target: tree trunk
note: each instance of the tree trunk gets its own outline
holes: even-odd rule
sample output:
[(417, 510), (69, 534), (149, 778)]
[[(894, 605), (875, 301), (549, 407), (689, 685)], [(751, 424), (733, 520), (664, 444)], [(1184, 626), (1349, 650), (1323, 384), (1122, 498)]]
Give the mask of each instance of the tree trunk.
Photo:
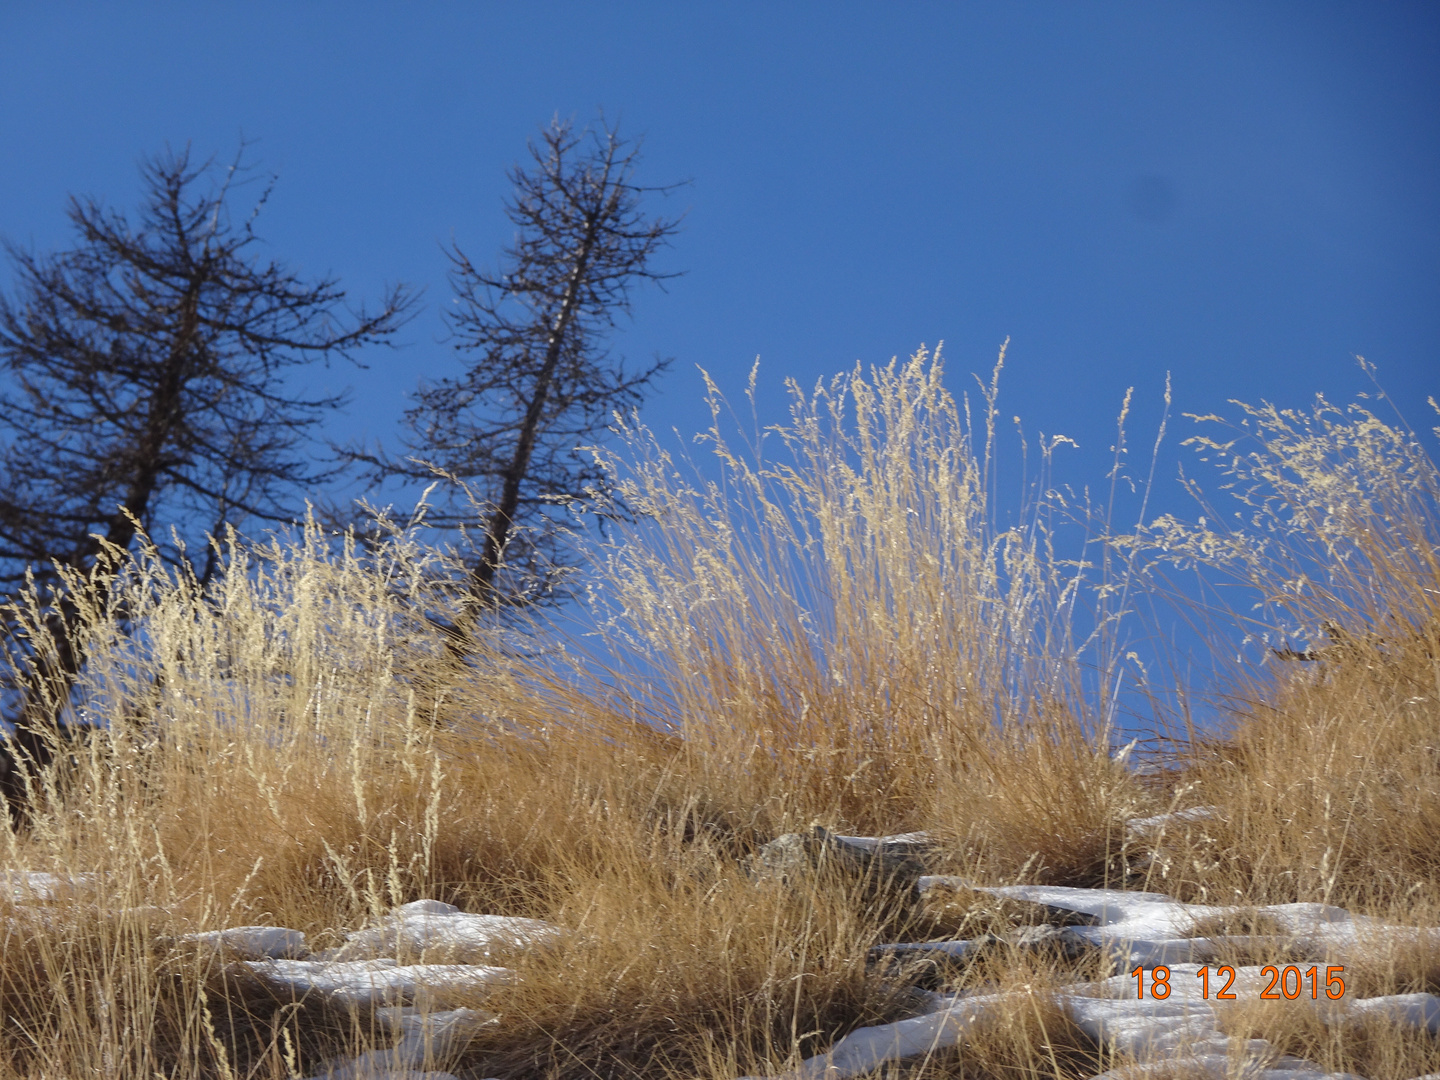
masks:
[[(578, 294), (594, 244), (599, 215), (590, 218), (547, 342), (546, 354), (523, 421), (514, 456), (505, 474), (499, 502), (488, 527), (479, 565), (471, 574), (470, 594), (485, 607), (495, 603), (494, 581), (519, 502), (520, 490), (533, 453), (540, 421), (567, 331), (573, 316)], [(467, 626), (473, 622), (473, 617), (466, 620)]]

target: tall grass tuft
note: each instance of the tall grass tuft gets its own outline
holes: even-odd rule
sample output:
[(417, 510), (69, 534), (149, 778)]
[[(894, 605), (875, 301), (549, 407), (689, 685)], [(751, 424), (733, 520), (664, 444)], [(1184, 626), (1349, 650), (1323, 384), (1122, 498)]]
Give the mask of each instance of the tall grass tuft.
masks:
[[(1224, 901), (1316, 900), (1371, 908), (1393, 915), (1434, 908), (1440, 892), (1440, 864), (1434, 842), (1440, 822), (1440, 553), (1440, 475), (1417, 435), (1357, 404), (1341, 409), (1319, 397), (1309, 411), (1239, 405), (1242, 416), (1221, 435), (1201, 434), (1188, 441), (1219, 469), (1227, 501), (1216, 505), (1193, 479), (1189, 483), (1204, 512), (1193, 524), (1164, 516), (1140, 540), (1159, 559), (1204, 567), (1214, 583), (1249, 597), (1252, 607), (1233, 612), (1234, 625), (1260, 653), (1261, 664), (1232, 668), (1227, 730), (1197, 742), (1184, 778), (1193, 788), (1185, 797), (1223, 809), (1195, 851), (1175, 859), (1165, 887)], [(1212, 416), (1195, 418), (1210, 425), (1224, 422)]]
[[(995, 383), (989, 384), (979, 432), (943, 385), (943, 364), (923, 350), (908, 360), (839, 376), (808, 394), (792, 382), (789, 422), (754, 434), (740, 449), (724, 434), (725, 402), (707, 376), (713, 426), (700, 440), (710, 459), (702, 465), (667, 449), (644, 427), (623, 428), (620, 448), (604, 456), (620, 496), (640, 517), (606, 553), (595, 596), (606, 646), (640, 676), (624, 681), (632, 708), (682, 734), (687, 757), (754, 808), (766, 805), (766, 791), (784, 790), (787, 808), (801, 818), (828, 814), (867, 832), (935, 826), (1014, 870), (1044, 847), (1043, 865), (1064, 876), (1092, 872), (1123, 777), (1087, 733), (1088, 714), (1061, 611), (1073, 582), (1048, 549), (1038, 510), (1026, 527), (998, 528), (986, 495), (994, 447)], [(756, 373), (748, 392), (755, 407)]]

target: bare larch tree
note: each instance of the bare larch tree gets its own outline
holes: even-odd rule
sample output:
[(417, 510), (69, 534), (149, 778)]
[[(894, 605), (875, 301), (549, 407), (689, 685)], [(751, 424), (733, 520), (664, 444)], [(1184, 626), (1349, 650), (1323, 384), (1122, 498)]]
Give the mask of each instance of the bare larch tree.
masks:
[[(344, 395), (299, 395), (286, 381), (287, 369), (337, 357), (351, 359), (360, 347), (386, 341), (404, 320), (412, 299), (402, 286), (390, 290), (375, 311), (345, 307), (345, 294), (332, 278), (307, 282), (259, 254), (253, 223), (269, 189), (238, 224), (229, 213), (243, 172), (239, 156), (230, 168), (191, 164), (188, 152), (167, 152), (141, 164), (145, 200), (136, 222), (91, 200), (71, 199), (68, 215), (77, 237), (71, 250), (40, 256), (7, 244), (15, 270), (13, 296), (0, 295), (0, 598), (14, 597), (30, 574), (42, 590), (58, 581), (60, 566), (93, 575), (104, 560), (131, 549), (143, 530), (176, 562), (186, 557), (168, 535), (173, 526), (207, 557), (200, 576), (212, 572), (214, 553), (204, 536), (247, 523), (293, 520), (300, 495), (326, 477), (314, 464), (310, 432)], [(29, 660), (35, 676), (23, 690), (12, 743), (36, 765), (49, 761), (70, 687), (85, 663), (74, 639), (74, 607), (57, 600), (46, 627), (56, 647)], [(8, 649), (34, 648), (9, 632)]]
[(351, 456), (367, 464), (376, 483), (398, 477), (421, 482), (433, 480), (437, 469), (465, 485), (438, 499), (430, 524), (474, 532), (478, 555), (472, 546), (466, 588), (470, 622), (480, 611), (533, 602), (545, 595), (566, 563), (562, 545), (575, 509), (588, 505), (604, 478), (580, 448), (601, 438), (613, 412), (634, 407), (667, 360), (632, 373), (605, 348), (619, 316), (630, 314), (630, 287), (639, 280), (660, 282), (677, 275), (652, 270), (651, 259), (677, 230), (676, 220), (647, 217), (640, 208), (644, 194), (671, 190), (634, 183), (640, 148), (607, 124), (581, 130), (557, 119), (529, 146), (531, 162), (509, 171), (515, 192), (504, 208), (517, 233), (494, 272), (480, 268), (457, 246), (448, 250), (455, 300), (446, 316), (466, 369), (459, 377), (422, 383), (403, 419), (405, 459), (351, 451)]

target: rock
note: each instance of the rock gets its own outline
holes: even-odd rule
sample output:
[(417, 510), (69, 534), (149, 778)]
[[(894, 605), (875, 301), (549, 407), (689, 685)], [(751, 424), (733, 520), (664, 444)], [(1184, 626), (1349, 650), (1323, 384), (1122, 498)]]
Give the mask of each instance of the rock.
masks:
[(554, 943), (565, 933), (561, 928), (537, 919), (463, 913), (455, 906), (432, 900), (420, 900), (401, 906), (375, 926), (349, 933), (345, 945), (317, 954), (318, 959), (345, 961), (391, 957), (396, 959), (446, 963), (485, 962), (495, 953)]
[(873, 847), (856, 843), (856, 838), (839, 837), (816, 825), (809, 840), (808, 850), (817, 866), (828, 863), (844, 865), (853, 875), (890, 889), (914, 892), (920, 879), (926, 872), (926, 867), (920, 858), (906, 850), (898, 850), (878, 841)]
[(297, 998), (313, 992), (334, 1004), (344, 1006), (376, 1006), (399, 1003), (412, 1003), (428, 1007), (444, 1002), (447, 997), (459, 996), (463, 999), (513, 980), (514, 972), (504, 968), (474, 965), (401, 965), (391, 958), (356, 961), (298, 960), (243, 961), (243, 966), (273, 988), (287, 990)]
[(303, 959), (309, 955), (305, 933), (291, 929), (269, 926), (242, 926), (213, 931), (185, 934), (177, 940), (182, 944), (189, 944), (215, 951), (224, 951), (242, 959), (256, 960), (273, 959)]
[(1013, 947), (1025, 951), (1044, 953), (1072, 961), (1097, 950), (1097, 946), (1071, 928), (1043, 924), (1019, 928), (1005, 936), (1004, 940)]
[(871, 893), (888, 892), (911, 900), (926, 867), (916, 851), (923, 849), (929, 841), (918, 839), (922, 834), (875, 838), (839, 836), (816, 824), (809, 834), (789, 833), (776, 838), (759, 849), (749, 860), (747, 870), (752, 880), (796, 884), (813, 870), (832, 870), (863, 884)]
[(875, 837), (836, 835), (835, 839), (845, 844), (869, 850), (880, 850), (894, 854), (909, 854), (922, 855), (933, 849), (934, 845), (929, 833), (921, 831), (909, 833)]
[(806, 838), (799, 833), (786, 833), (762, 846), (747, 862), (746, 870), (751, 879), (758, 882), (776, 882), (784, 884), (796, 884), (807, 874), (811, 866), (806, 847)]

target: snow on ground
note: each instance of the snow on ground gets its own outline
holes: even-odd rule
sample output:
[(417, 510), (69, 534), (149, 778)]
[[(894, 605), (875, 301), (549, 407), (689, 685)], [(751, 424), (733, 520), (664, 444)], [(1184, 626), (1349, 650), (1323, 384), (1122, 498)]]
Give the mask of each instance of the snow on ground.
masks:
[[(1248, 1080), (1360, 1080), (1345, 1074), (1327, 1074), (1307, 1061), (1282, 1055), (1267, 1041), (1230, 1039), (1217, 1030), (1212, 1005), (1196, 1000), (1158, 1001), (1093, 997), (1091, 987), (1078, 983), (1056, 997), (1085, 1034), (1114, 1051), (1132, 1057), (1142, 1069), (1183, 1066), (1222, 1080), (1240, 1066)], [(957, 996), (932, 1013), (894, 1023), (859, 1029), (837, 1042), (828, 1052), (808, 1059), (796, 1069), (773, 1080), (841, 1080), (871, 1071), (890, 1061), (925, 1055), (954, 1046), (974, 1027), (1020, 999), (1018, 993)], [(1117, 1080), (1123, 1071), (1102, 1074), (1108, 1080)]]
[(323, 1076), (331, 1080), (453, 1080), (449, 1073), (419, 1072), (428, 1056), (441, 1059), (463, 1048), (465, 1042), (483, 1028), (500, 1020), (495, 1015), (467, 1008), (445, 1008), (457, 994), (467, 1000), (514, 979), (513, 970), (474, 962), (401, 962), (415, 959), (457, 961), (488, 959), (493, 951), (545, 946), (564, 936), (561, 928), (539, 920), (465, 913), (453, 905), (426, 899), (403, 905), (371, 927), (347, 933), (345, 945), (306, 957), (300, 932), (276, 927), (246, 927), (190, 937), (218, 941), (232, 950), (263, 954), (264, 958), (244, 961), (244, 967), (271, 986), (301, 996), (317, 994), (334, 1006), (374, 1008), (374, 1016), (399, 1039), (391, 1046), (330, 1064)]
[[(931, 876), (919, 879), (919, 892), (948, 887), (983, 892), (1086, 917), (1089, 924), (1011, 935), (1012, 944), (1101, 950), (1115, 971), (1145, 968), (1151, 990), (1156, 965), (1168, 965), (1170, 994), (1139, 997), (1133, 973), (1061, 987), (1055, 998), (1089, 1037), (1136, 1062), (1124, 1075), (1181, 1067), (1221, 1080), (1239, 1070), (1250, 1080), (1355, 1080), (1324, 1074), (1311, 1063), (1283, 1056), (1266, 1041), (1230, 1038), (1218, 1031), (1215, 998), (1222, 980), (1214, 971), (1208, 984), (1198, 977), (1202, 964), (1224, 951), (1240, 949), (1309, 954), (1320, 967), (1362, 953), (1368, 946), (1440, 946), (1440, 929), (1396, 927), (1328, 905), (1296, 903), (1249, 908), (1188, 904), (1158, 893), (1037, 886), (978, 886), (960, 878)], [(336, 1006), (370, 1008), (395, 1039), (392, 1046), (329, 1064), (323, 1076), (338, 1080), (454, 1080), (450, 1073), (420, 1072), (427, 1060), (444, 1059), (499, 1016), (452, 1006), (514, 979), (512, 970), (484, 963), (496, 952), (548, 946), (564, 936), (561, 928), (538, 920), (466, 913), (436, 900), (422, 900), (399, 907), (373, 925), (349, 933), (340, 947), (311, 955), (302, 932), (283, 927), (249, 926), (185, 935), (180, 942), (229, 952), (255, 977), (296, 996), (316, 995)], [(858, 1029), (784, 1076), (782, 1080), (844, 1080), (897, 1060), (954, 1046), (976, 1025), (1016, 1002), (1016, 994), (981, 993), (953, 996), (931, 994), (932, 1011), (899, 1022)], [(1312, 1004), (1327, 1023), (1379, 1015), (1440, 1034), (1440, 998), (1428, 993), (1331, 1000), (1321, 983)], [(0, 874), (0, 885), (15, 901), (52, 900), (94, 884), (94, 875), (69, 876), (11, 871)], [(923, 851), (930, 837), (912, 833), (885, 837), (834, 837), (840, 843), (871, 854)], [(878, 951), (932, 953), (960, 960), (994, 946), (995, 938), (948, 942), (896, 943)], [(1131, 836), (1154, 836), (1170, 824), (1201, 820), (1211, 813), (1204, 807), (1127, 823)], [(1235, 1001), (1257, 1000), (1270, 980), (1260, 966), (1234, 966)], [(1268, 930), (1263, 934), (1217, 933), (1247, 924)], [(1096, 1080), (1119, 1080), (1118, 1070)]]
[[(1204, 997), (1205, 985), (1198, 979), (1200, 965), (1172, 965), (1169, 984), (1174, 988), (1167, 999), (1137, 998), (1135, 977), (1122, 974), (1097, 983), (1078, 983), (1060, 989), (1055, 999), (1083, 1032), (1110, 1051), (1132, 1058), (1143, 1071), (1182, 1066), (1221, 1080), (1241, 1068), (1248, 1080), (1359, 1080), (1344, 1074), (1327, 1074), (1309, 1062), (1283, 1055), (1266, 1040), (1230, 1038), (1218, 1030), (1214, 999)], [(828, 1052), (811, 1058), (776, 1080), (841, 1080), (871, 1071), (888, 1061), (919, 1056), (955, 1046), (973, 1027), (1023, 998), (1017, 993), (964, 995), (940, 999), (940, 1007), (925, 1015), (889, 1024), (859, 1029), (837, 1042)], [(1381, 1013), (1393, 1021), (1440, 1032), (1440, 998), (1427, 994), (1398, 995), (1353, 1001), (1325, 999), (1323, 992), (1316, 1006), (1329, 1023)], [(1255, 1000), (1270, 981), (1259, 966), (1238, 967), (1232, 988), (1237, 1000)], [(1129, 1068), (1102, 1075), (1109, 1080), (1132, 1074)], [(1212, 993), (1221, 987), (1217, 978), (1209, 985)]]
[[(1204, 963), (1223, 951), (1289, 951), (1314, 956), (1321, 978), (1328, 958), (1339, 963), (1376, 945), (1415, 947), (1440, 945), (1440, 929), (1393, 926), (1331, 906), (1311, 903), (1269, 905), (1256, 908), (1187, 904), (1159, 893), (1040, 886), (978, 886), (960, 877), (921, 877), (920, 893), (939, 887), (977, 891), (1087, 916), (1089, 925), (1066, 926), (1053, 937), (1084, 942), (1106, 954), (1112, 970), (1127, 972), (1141, 966), (1152, 981), (1155, 966), (1170, 967), (1168, 997), (1140, 996), (1132, 973), (1060, 988), (1055, 999), (1090, 1038), (1138, 1063), (1095, 1079), (1106, 1080), (1180, 1068), (1219, 1080), (1242, 1073), (1250, 1080), (1359, 1080), (1342, 1074), (1327, 1074), (1311, 1063), (1282, 1054), (1269, 1042), (1227, 1037), (1218, 1029), (1216, 1011), (1221, 980), (1213, 969), (1207, 982), (1199, 978)], [(935, 1010), (907, 1020), (859, 1029), (775, 1080), (843, 1080), (875, 1069), (884, 1063), (956, 1046), (973, 1027), (1017, 1002), (1018, 994), (967, 994), (948, 998), (935, 995)], [(1440, 997), (1424, 993), (1360, 999), (1327, 996), (1325, 984), (1307, 988), (1301, 981), (1296, 1000), (1311, 1002), (1328, 1024), (1378, 1015), (1440, 1034)], [(995, 938), (946, 942), (902, 943), (883, 946), (876, 952), (938, 954), (961, 960), (993, 946)], [(1200, 808), (1128, 822), (1129, 835), (1149, 838), (1168, 826), (1211, 818), (1212, 808)], [(1270, 975), (1258, 966), (1235, 966), (1234, 1000), (1255, 1002), (1270, 985)], [(884, 850), (892, 841), (920, 842), (923, 833), (898, 837), (841, 837), (841, 841), (870, 850)], [(1249, 923), (1274, 930), (1267, 934), (1205, 934), (1206, 929)], [(1297, 976), (1309, 971), (1309, 962), (1295, 967)]]
[[(887, 1061), (917, 1056), (954, 1045), (977, 1023), (985, 1019), (1004, 999), (1002, 995), (978, 995), (951, 999), (944, 1007), (927, 1014), (889, 1024), (858, 1029), (835, 1043), (828, 1052), (806, 1059), (798, 1068), (774, 1080), (840, 1080), (870, 1071)], [(760, 1080), (748, 1077), (741, 1080)]]
[(1182, 825), (1194, 822), (1214, 819), (1218, 812), (1217, 807), (1199, 806), (1149, 817), (1130, 819), (1126, 824), (1127, 835), (1134, 837), (1146, 837), (1155, 835), (1172, 825)]
[[(452, 1055), (480, 1030), (499, 1021), (494, 1014), (452, 1005), (456, 996), (468, 1001), (514, 979), (513, 970), (480, 962), (495, 953), (551, 945), (563, 936), (563, 929), (540, 920), (464, 913), (455, 906), (428, 899), (403, 905), (371, 926), (348, 933), (343, 946), (311, 954), (304, 932), (279, 926), (241, 926), (181, 935), (175, 943), (225, 953), (273, 989), (297, 997), (316, 997), (341, 1008), (368, 1008), (396, 1039), (392, 1046), (327, 1064), (323, 1080), (456, 1080), (450, 1073), (421, 1071), (426, 1061)], [(0, 872), (0, 896), (18, 904), (54, 901), (94, 887), (95, 874), (64, 875), (13, 870)], [(118, 913), (149, 917), (165, 913), (148, 907)]]
[[(928, 876), (920, 879), (920, 893), (939, 886), (966, 889), (1091, 916), (1092, 924), (1070, 927), (1070, 931), (1106, 952), (1114, 965), (1122, 970), (1211, 960), (1221, 949), (1241, 947), (1273, 949), (1284, 945), (1316, 956), (1353, 954), (1358, 948), (1386, 943), (1416, 948), (1440, 946), (1440, 929), (1391, 926), (1366, 916), (1355, 916), (1338, 907), (1314, 903), (1290, 903), (1249, 908), (1184, 903), (1164, 894), (1116, 890), (1034, 886), (980, 887), (956, 877)], [(1275, 926), (1278, 934), (1234, 934), (1198, 936), (1206, 923), (1220, 925), (1241, 919)]]

